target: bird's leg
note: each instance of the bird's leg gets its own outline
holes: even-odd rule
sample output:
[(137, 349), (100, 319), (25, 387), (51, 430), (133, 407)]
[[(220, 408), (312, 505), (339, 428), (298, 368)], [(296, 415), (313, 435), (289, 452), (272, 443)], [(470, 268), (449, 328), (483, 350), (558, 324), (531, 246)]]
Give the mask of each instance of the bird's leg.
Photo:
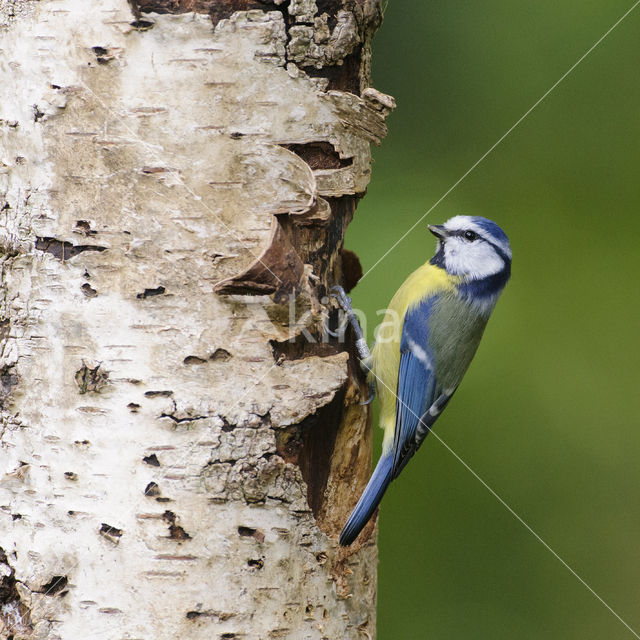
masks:
[[(331, 290), (333, 297), (335, 297), (339, 305), (345, 314), (345, 321), (351, 325), (356, 337), (355, 345), (357, 350), (360, 361), (360, 365), (367, 374), (370, 372), (370, 368), (371, 354), (357, 316), (354, 311), (351, 302), (351, 298), (347, 296), (344, 290), (341, 286), (334, 286)], [(375, 398), (375, 387), (373, 381), (369, 381), (369, 397), (362, 404), (369, 404)]]
[(338, 302), (339, 305), (344, 312), (347, 320), (351, 325), (356, 337), (356, 341), (355, 345), (358, 352), (359, 357), (367, 371), (369, 370), (367, 363), (371, 356), (371, 354), (364, 336), (358, 319), (353, 309), (351, 302), (351, 298), (347, 296), (344, 290), (341, 286), (335, 286), (331, 288), (331, 292)]

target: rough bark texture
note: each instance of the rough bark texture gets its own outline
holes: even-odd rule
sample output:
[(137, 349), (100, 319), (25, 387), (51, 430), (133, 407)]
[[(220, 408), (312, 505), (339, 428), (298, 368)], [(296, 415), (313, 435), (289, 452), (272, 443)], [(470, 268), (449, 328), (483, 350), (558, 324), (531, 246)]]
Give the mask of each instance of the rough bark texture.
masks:
[(370, 175), (369, 144), (381, 141), (392, 99), (368, 88), (370, 39), (381, 18), (377, 0), (232, 0), (102, 0), (0, 1), (0, 638), (354, 638), (375, 636), (376, 539), (348, 551), (338, 548), (335, 536), (368, 476), (371, 442), (367, 411), (358, 402), (367, 394), (352, 355), (336, 342), (321, 341), (323, 318), (334, 313), (325, 296), (332, 283), (357, 280), (358, 260), (342, 249), (343, 235)]

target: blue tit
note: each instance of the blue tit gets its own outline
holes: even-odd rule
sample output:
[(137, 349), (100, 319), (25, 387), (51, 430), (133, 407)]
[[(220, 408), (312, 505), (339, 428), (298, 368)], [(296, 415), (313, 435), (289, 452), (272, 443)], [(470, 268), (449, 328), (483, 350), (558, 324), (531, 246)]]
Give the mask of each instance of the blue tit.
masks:
[(338, 542), (345, 547), (353, 542), (374, 513), (391, 481), (396, 478), (420, 446), (459, 385), (475, 353), (490, 315), (510, 276), (512, 255), (508, 237), (498, 225), (484, 217), (456, 216), (442, 225), (429, 225), (429, 229), (438, 239), (436, 254), (406, 279), (392, 299), (376, 338), (376, 343), (370, 354), (348, 300), (341, 289), (337, 297), (356, 331), (362, 364), (369, 370), (369, 379), (380, 400), (380, 424), (384, 431), (382, 455), (363, 493), (343, 529)]

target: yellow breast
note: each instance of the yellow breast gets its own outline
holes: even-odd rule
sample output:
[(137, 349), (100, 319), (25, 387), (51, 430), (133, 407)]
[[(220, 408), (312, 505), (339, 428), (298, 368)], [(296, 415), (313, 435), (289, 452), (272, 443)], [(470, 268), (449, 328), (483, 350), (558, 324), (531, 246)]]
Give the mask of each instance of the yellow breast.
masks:
[(383, 450), (387, 451), (392, 445), (395, 425), (397, 382), (400, 358), (400, 344), (405, 314), (409, 309), (431, 296), (447, 291), (454, 291), (460, 279), (450, 275), (443, 269), (427, 262), (411, 274), (400, 287), (390, 302), (383, 322), (377, 329), (375, 346), (372, 350), (371, 376), (376, 386), (380, 404), (380, 425), (384, 430)]

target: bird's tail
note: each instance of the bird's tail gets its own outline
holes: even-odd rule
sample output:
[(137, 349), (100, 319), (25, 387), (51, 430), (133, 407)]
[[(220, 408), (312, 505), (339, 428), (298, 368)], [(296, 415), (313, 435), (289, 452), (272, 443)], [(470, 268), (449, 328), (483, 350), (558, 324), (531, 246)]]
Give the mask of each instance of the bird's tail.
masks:
[(363, 493), (343, 529), (339, 539), (340, 545), (345, 546), (352, 544), (371, 517), (381, 500), (392, 479), (393, 454), (390, 452), (382, 455)]

